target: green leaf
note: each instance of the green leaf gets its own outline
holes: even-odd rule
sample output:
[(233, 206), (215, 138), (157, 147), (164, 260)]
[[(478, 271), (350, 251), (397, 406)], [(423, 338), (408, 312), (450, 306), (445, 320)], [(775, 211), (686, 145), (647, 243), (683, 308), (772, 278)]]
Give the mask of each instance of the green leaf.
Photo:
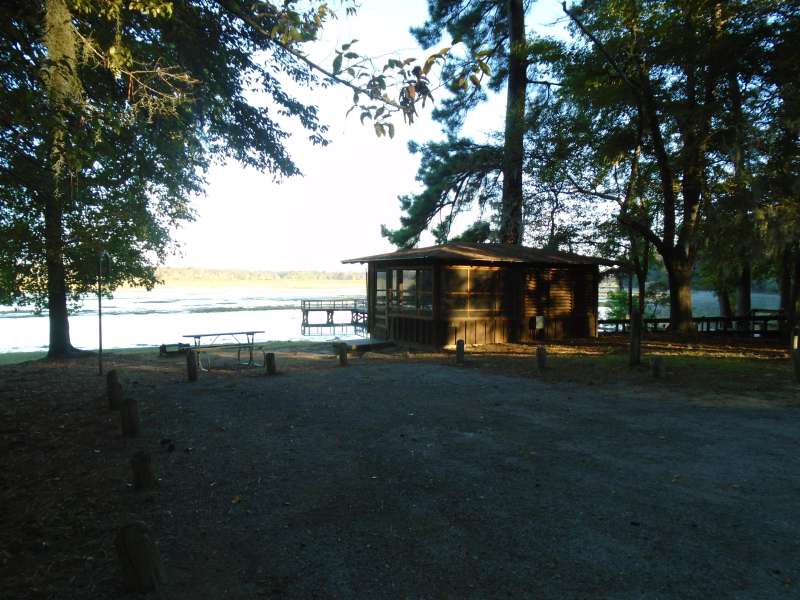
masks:
[(395, 134), (395, 128), (393, 124), (389, 123), (386, 126), (388, 130), (388, 132), (389, 136), (392, 140)]
[(337, 53), (337, 55), (333, 62), (333, 70), (334, 74), (338, 73), (341, 69), (342, 60), (343, 58), (342, 54)]

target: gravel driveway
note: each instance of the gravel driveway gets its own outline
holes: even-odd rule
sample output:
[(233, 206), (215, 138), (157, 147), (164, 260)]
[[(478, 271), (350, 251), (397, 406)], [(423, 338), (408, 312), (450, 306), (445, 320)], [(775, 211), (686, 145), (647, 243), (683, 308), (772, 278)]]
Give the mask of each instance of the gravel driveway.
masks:
[[(725, 408), (701, 406), (672, 392), (645, 395), (615, 388), (557, 384), (442, 365), (364, 359), (343, 368), (324, 366), (269, 378), (215, 373), (194, 384), (172, 383), (144, 393), (141, 405), (157, 419), (149, 443), (162, 483), (155, 506), (141, 507), (160, 543), (169, 579), (164, 593), (167, 598), (593, 598), (755, 598), (800, 597), (800, 428), (798, 408)], [(176, 452), (158, 450), (159, 437), (174, 439)]]

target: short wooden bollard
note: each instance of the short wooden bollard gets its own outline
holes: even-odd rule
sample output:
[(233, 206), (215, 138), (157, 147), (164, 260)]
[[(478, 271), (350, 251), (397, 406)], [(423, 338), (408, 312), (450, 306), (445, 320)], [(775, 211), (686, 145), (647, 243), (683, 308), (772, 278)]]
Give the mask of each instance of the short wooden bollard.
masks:
[(463, 364), (465, 359), (465, 344), (464, 340), (458, 339), (456, 345), (456, 360), (457, 364)]
[(152, 466), (151, 456), (147, 453), (143, 451), (138, 451), (131, 459), (131, 467), (133, 475), (133, 485), (135, 490), (148, 490), (156, 488), (158, 485), (157, 479), (154, 474)]
[(269, 376), (275, 375), (276, 371), (275, 354), (271, 352), (264, 353), (265, 374)]
[(337, 346), (337, 350), (339, 365), (343, 367), (348, 365), (348, 355), (347, 348), (346, 344), (340, 344)]
[(126, 437), (137, 437), (139, 430), (138, 400), (128, 398), (123, 400), (122, 405), (120, 409), (122, 434)]
[(631, 312), (630, 352), (630, 366), (636, 366), (641, 364), (641, 348), (642, 326), (641, 318), (638, 308), (633, 308)]
[(190, 349), (186, 352), (187, 373), (188, 381), (193, 382), (197, 380), (198, 376), (197, 354), (194, 350)]
[(538, 346), (536, 349), (536, 360), (537, 368), (541, 373), (546, 369), (547, 365), (547, 359), (548, 355), (547, 350), (545, 346)]
[(122, 404), (122, 388), (119, 379), (118, 372), (114, 369), (107, 372), (107, 392), (109, 407), (110, 410), (119, 410)]
[(665, 369), (665, 363), (663, 357), (657, 356), (659, 357), (653, 357), (650, 359), (651, 375), (655, 378), (663, 378), (666, 372)]
[(115, 538), (115, 545), (126, 591), (135, 592), (147, 592), (156, 589), (163, 583), (165, 578), (158, 549), (146, 525), (140, 522), (135, 522), (123, 526), (118, 532)]
[(800, 349), (795, 349), (792, 353), (793, 358), (794, 370), (796, 379), (799, 384), (800, 382)]

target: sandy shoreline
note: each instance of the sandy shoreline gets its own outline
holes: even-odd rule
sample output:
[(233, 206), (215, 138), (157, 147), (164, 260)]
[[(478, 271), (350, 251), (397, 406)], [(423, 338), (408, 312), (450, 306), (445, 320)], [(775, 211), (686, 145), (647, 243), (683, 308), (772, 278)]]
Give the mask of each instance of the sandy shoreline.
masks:
[[(163, 284), (157, 286), (153, 289), (160, 290), (185, 289), (215, 289), (227, 287), (247, 287), (293, 289), (319, 289), (330, 290), (362, 288), (366, 294), (365, 282), (363, 277), (359, 279), (346, 280), (282, 279), (199, 279), (181, 279), (165, 278)], [(118, 288), (128, 290), (147, 291), (142, 287), (126, 287)]]

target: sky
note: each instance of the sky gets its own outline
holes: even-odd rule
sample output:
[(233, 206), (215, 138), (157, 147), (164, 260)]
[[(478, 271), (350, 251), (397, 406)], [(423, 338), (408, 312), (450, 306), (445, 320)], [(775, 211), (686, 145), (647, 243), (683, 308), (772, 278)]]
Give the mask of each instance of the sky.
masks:
[[(415, 178), (420, 158), (407, 150), (410, 139), (421, 143), (443, 137), (439, 124), (430, 119), (431, 107), (418, 107), (419, 117), (412, 126), (395, 119), (395, 139), (377, 138), (370, 124), (362, 126), (355, 111), (346, 117), (353, 92), (343, 87), (298, 91), (300, 100), (318, 105), (321, 121), (329, 126), (329, 146), (313, 147), (300, 128), (287, 123), (287, 130), (298, 132), (287, 141), (287, 147), (303, 175), (274, 182), (272, 174), (246, 169), (233, 162), (211, 168), (205, 195), (193, 199), (196, 219), (173, 234), (181, 247), (180, 253), (167, 259), (167, 266), (257, 270), (360, 270), (359, 265), (341, 265), (344, 259), (391, 251), (395, 248), (380, 234), (380, 226), (399, 227), (401, 213), (397, 196), (421, 191)], [(341, 16), (327, 24), (321, 40), (304, 49), (313, 60), (330, 68), (337, 47), (358, 38), (353, 50), (367, 56), (395, 55), (399, 58), (428, 56), (409, 33), (409, 27), (422, 25), (427, 16), (427, 0), (362, 0), (356, 17)], [(492, 98), (471, 115), (462, 132), (480, 140), (503, 127), (504, 97)], [(527, 22), (540, 32), (561, 13), (558, 0), (539, 0)], [(433, 242), (429, 236), (422, 244)]]

